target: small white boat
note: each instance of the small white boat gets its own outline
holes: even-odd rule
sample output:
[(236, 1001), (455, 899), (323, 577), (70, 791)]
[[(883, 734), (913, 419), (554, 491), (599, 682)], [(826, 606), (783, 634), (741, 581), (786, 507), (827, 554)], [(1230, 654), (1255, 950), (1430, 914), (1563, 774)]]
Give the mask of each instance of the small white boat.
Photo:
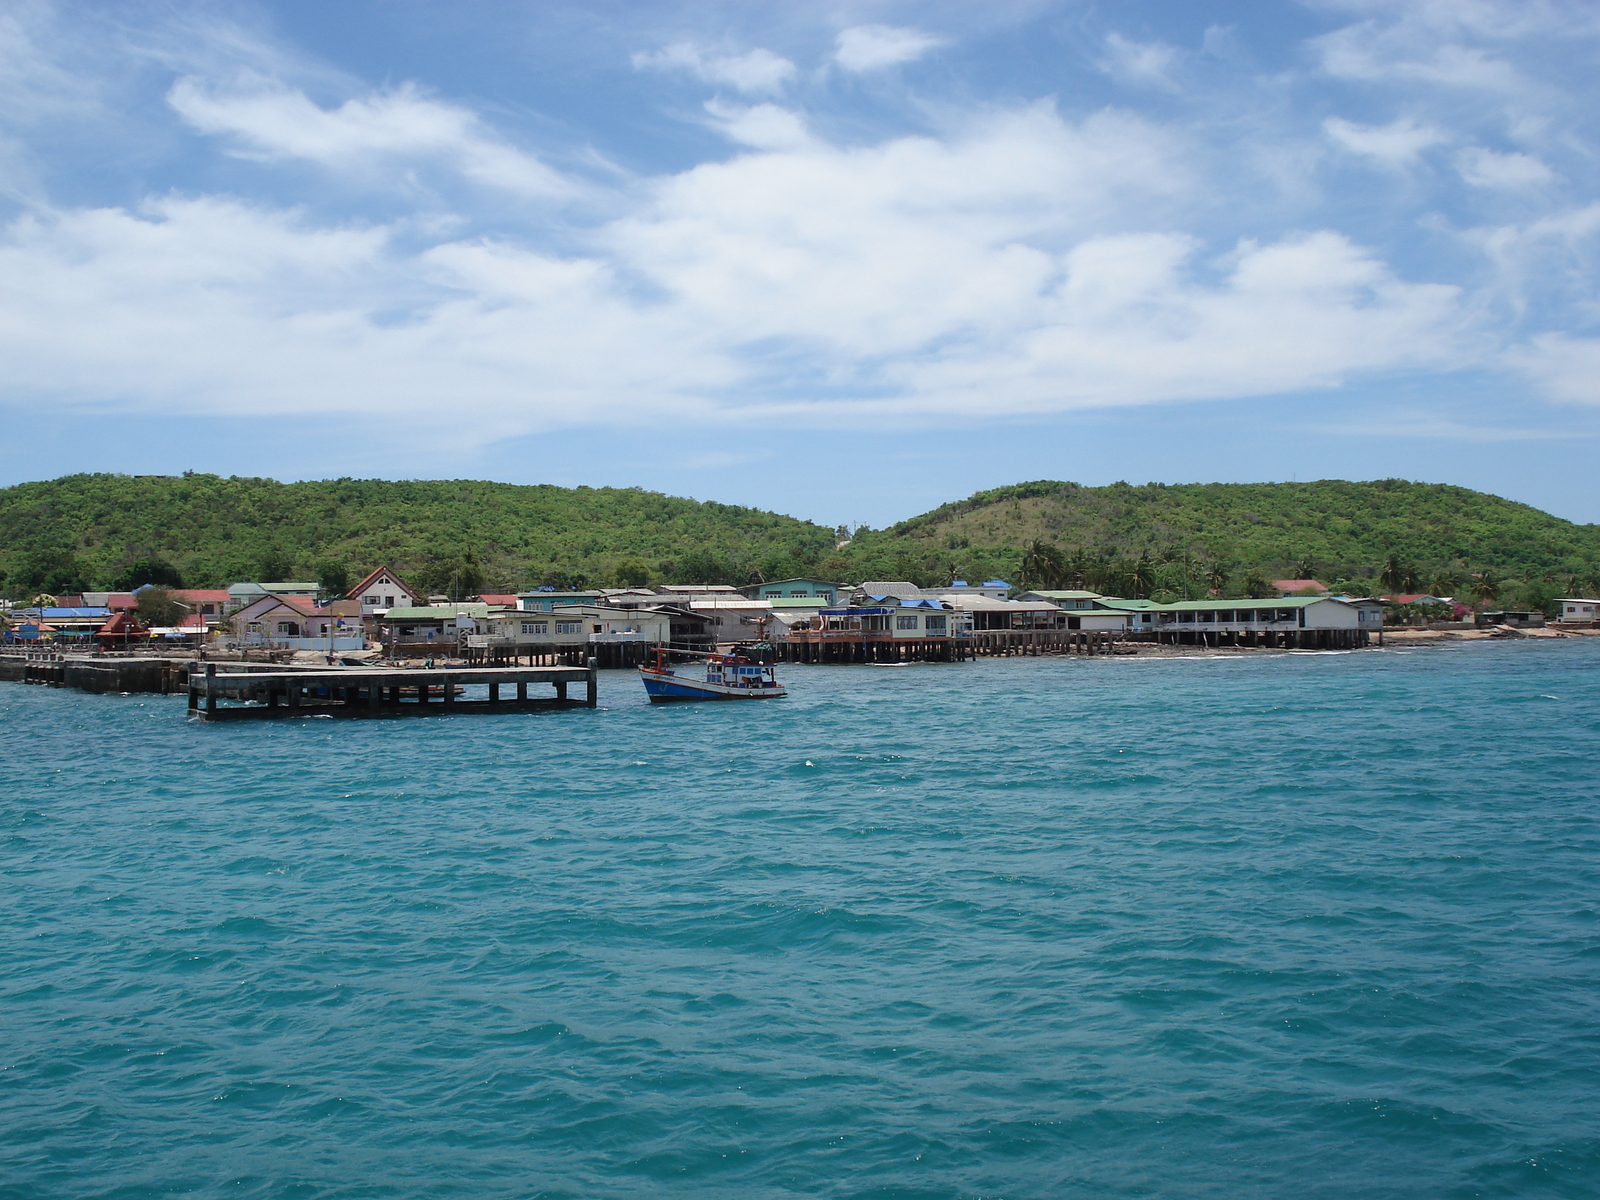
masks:
[(666, 666), (667, 650), (657, 648), (655, 664), (638, 668), (646, 691), (652, 703), (681, 700), (745, 700), (778, 698), (786, 695), (786, 689), (775, 679), (775, 668), (736, 654), (727, 655), (695, 652), (700, 662), (673, 667)]

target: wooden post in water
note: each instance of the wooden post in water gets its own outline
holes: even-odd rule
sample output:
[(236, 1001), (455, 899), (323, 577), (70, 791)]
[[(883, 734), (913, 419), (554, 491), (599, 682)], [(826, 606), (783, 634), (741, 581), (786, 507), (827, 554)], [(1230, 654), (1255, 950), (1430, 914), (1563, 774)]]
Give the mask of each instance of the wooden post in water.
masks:
[(206, 663), (205, 675), (206, 707), (207, 712), (215, 712), (217, 708), (217, 697), (214, 691), (214, 680), (216, 673), (216, 663)]
[(592, 708), (597, 707), (598, 699), (598, 659), (594, 656), (590, 656), (587, 661), (587, 681), (586, 706)]

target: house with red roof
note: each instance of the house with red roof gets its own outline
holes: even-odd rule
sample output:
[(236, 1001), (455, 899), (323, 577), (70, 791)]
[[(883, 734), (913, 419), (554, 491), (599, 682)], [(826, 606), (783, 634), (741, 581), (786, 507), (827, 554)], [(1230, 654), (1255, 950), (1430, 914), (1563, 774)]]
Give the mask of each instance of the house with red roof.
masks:
[(347, 591), (348, 600), (359, 605), (358, 613), (363, 617), (376, 617), (389, 609), (423, 606), (427, 605), (427, 595), (407, 583), (386, 564), (374, 570)]
[(353, 600), (335, 601), (325, 605), (318, 605), (312, 596), (261, 596), (232, 615), (233, 634), (242, 644), (294, 649), (325, 650), (331, 635), (334, 650), (363, 649), (366, 643), (359, 603)]
[(1287, 579), (1272, 581), (1272, 586), (1284, 597), (1313, 593), (1326, 593), (1330, 590), (1326, 585), (1315, 579)]
[(119, 610), (112, 613), (94, 635), (102, 648), (125, 647), (135, 640), (144, 641), (148, 639), (148, 631), (134, 616), (131, 610)]
[(170, 589), (170, 595), (188, 608), (191, 614), (196, 614), (206, 619), (208, 625), (220, 624), (228, 606), (230, 594), (226, 588), (220, 589)]
[(130, 592), (86, 592), (81, 595), (85, 606), (107, 608), (113, 612), (134, 610), (137, 606), (137, 597)]

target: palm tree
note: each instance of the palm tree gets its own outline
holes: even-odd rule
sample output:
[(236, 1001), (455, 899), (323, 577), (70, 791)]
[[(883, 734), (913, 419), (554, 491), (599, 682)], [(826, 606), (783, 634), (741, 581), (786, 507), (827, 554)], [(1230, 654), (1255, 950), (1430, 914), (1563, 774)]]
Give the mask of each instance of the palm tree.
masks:
[(1318, 568), (1313, 561), (1305, 557), (1300, 557), (1291, 564), (1291, 573), (1295, 579), (1311, 580), (1316, 578)]
[(1501, 586), (1501, 581), (1491, 570), (1485, 569), (1478, 573), (1471, 584), (1470, 591), (1474, 598), (1481, 603), (1487, 604), (1498, 598)]
[(1090, 551), (1085, 555), (1084, 570), (1084, 587), (1103, 592), (1114, 589), (1114, 555), (1109, 550)]
[(1090, 567), (1088, 557), (1082, 549), (1078, 548), (1073, 550), (1066, 558), (1063, 565), (1063, 581), (1067, 587), (1082, 589), (1086, 587)]
[(1461, 583), (1460, 574), (1451, 568), (1442, 568), (1434, 573), (1428, 585), (1428, 589), (1432, 594), (1443, 597), (1452, 596)]
[(1025, 588), (1057, 588), (1062, 586), (1063, 579), (1067, 572), (1061, 553), (1057, 547), (1036, 538), (1025, 547), (1019, 566), (1021, 582)]
[(1380, 570), (1379, 582), (1393, 593), (1409, 593), (1419, 586), (1415, 567), (1400, 560), (1398, 555), (1391, 553)]
[(1147, 550), (1129, 565), (1126, 575), (1128, 585), (1134, 599), (1144, 599), (1152, 588), (1154, 582), (1155, 566)]
[(1226, 590), (1230, 579), (1230, 573), (1227, 567), (1220, 562), (1214, 561), (1205, 568), (1203, 579), (1209, 590), (1219, 595)]

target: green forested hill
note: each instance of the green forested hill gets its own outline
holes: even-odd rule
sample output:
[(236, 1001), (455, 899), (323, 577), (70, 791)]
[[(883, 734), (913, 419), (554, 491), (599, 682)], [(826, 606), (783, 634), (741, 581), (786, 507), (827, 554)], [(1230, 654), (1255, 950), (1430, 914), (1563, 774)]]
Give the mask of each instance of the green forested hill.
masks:
[(200, 474), (162, 478), (94, 473), (0, 489), (0, 585), (14, 594), (42, 590), (56, 592), (137, 582), (150, 560), (172, 566), (187, 587), (254, 579), (355, 579), (382, 561), (416, 576), (421, 586), (467, 592), (553, 583), (578, 585), (716, 576), (760, 570), (776, 578), (812, 564), (833, 546), (833, 531), (804, 521), (752, 509), (676, 498), (635, 489), (511, 485), (491, 482), (338, 480), (295, 483)]
[[(1053, 573), (1119, 592), (1190, 591), (1209, 576), (1239, 591), (1250, 578), (1312, 577), (1362, 590), (1396, 587), (1392, 577), (1397, 570), (1420, 590), (1446, 589), (1457, 595), (1476, 578), (1545, 584), (1557, 590), (1580, 582), (1589, 586), (1600, 571), (1600, 526), (1579, 526), (1522, 504), (1465, 488), (1394, 480), (1355, 482), (1331, 480), (1305, 483), (1082, 486), (1048, 480), (985, 491), (880, 531), (863, 531), (848, 549), (853, 559), (879, 578), (940, 575), (1023, 577)], [(1130, 587), (1127, 576), (1138, 564), (1147, 585)]]
[(148, 477), (96, 474), (0, 488), (0, 587), (13, 594), (125, 585), (171, 572), (191, 587), (249, 579), (320, 578), (332, 588), (385, 561), (432, 590), (467, 592), (557, 584), (730, 582), (808, 574), (846, 581), (899, 577), (930, 585), (956, 577), (1001, 577), (1026, 585), (1084, 585), (1122, 594), (1244, 593), (1272, 578), (1311, 576), (1356, 590), (1429, 590), (1460, 594), (1489, 580), (1502, 601), (1535, 604), (1570, 587), (1592, 587), (1600, 573), (1600, 527), (1574, 525), (1530, 507), (1464, 488), (1400, 481), (1083, 487), (1049, 480), (986, 491), (883, 530), (858, 530), (852, 543), (835, 551), (833, 531), (816, 524), (753, 509), (675, 498), (635, 489), (522, 486), (488, 482), (335, 480), (294, 483), (203, 475)]

